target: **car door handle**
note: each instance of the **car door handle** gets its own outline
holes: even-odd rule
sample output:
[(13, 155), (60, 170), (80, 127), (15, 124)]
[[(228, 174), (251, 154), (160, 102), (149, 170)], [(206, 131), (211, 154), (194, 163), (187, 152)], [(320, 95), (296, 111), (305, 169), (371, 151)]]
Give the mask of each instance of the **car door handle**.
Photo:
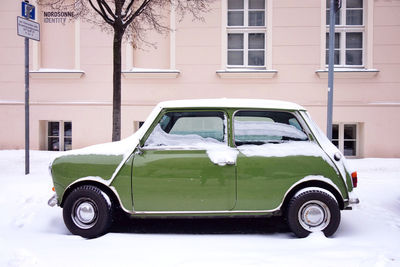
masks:
[(220, 166), (231, 165), (235, 165), (235, 161), (225, 161), (223, 162), (219, 162), (218, 165)]

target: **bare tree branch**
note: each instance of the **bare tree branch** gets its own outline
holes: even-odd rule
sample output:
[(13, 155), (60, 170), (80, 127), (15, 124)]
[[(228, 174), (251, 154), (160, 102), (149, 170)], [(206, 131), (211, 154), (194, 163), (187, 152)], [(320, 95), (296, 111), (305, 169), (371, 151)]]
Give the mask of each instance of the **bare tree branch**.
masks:
[(107, 3), (103, 0), (97, 0), (97, 2), (99, 6), (104, 14), (105, 15), (106, 15), (106, 11), (105, 13), (104, 8), (106, 9), (110, 16), (111, 14), (112, 18), (114, 18), (115, 21), (116, 17)]
[(89, 2), (92, 8), (102, 17), (104, 21), (111, 25), (115, 24), (114, 23), (114, 22), (99, 10), (98, 10), (92, 2), (92, 0), (89, 0)]
[(141, 14), (152, 0), (144, 0), (140, 7), (131, 15), (131, 17), (127, 19), (125, 23), (123, 24), (124, 26), (125, 27), (130, 24), (133, 20)]
[(209, 11), (208, 6), (213, 0), (37, 0), (37, 3), (52, 10), (73, 11), (74, 15), (73, 18), (80, 18), (87, 22), (99, 27), (101, 31), (106, 31), (114, 34), (113, 45), (113, 90), (112, 141), (120, 140), (121, 134), (121, 102), (122, 96), (121, 91), (122, 81), (121, 83), (122, 63), (121, 56), (123, 39), (131, 41), (137, 49), (141, 43), (155, 47), (155, 44), (148, 40), (145, 36), (146, 32), (151, 31), (155, 31), (159, 33), (166, 33), (172, 30), (169, 24), (169, 12), (177, 12), (178, 19), (182, 20), (184, 15), (188, 14), (192, 15), (193, 20), (203, 20), (202, 14)]
[(131, 8), (134, 2), (134, 0), (130, 0), (129, 4), (128, 5), (125, 10), (125, 14), (122, 15), (122, 19), (123, 19), (128, 15), (128, 11), (129, 13), (133, 12), (131, 10)]

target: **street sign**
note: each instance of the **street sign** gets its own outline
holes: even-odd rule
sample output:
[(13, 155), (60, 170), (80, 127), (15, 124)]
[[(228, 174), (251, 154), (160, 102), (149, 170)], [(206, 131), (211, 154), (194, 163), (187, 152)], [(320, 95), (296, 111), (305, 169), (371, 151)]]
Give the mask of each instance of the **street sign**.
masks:
[(17, 34), (20, 36), (24, 37), (38, 41), (40, 41), (40, 24), (18, 16), (17, 19)]
[(25, 63), (25, 175), (29, 174), (29, 164), (30, 160), (29, 151), (29, 104), (29, 38), (40, 42), (40, 24), (30, 20), (35, 20), (35, 7), (30, 4), (28, 0), (21, 3), (21, 17), (17, 16), (17, 35), (24, 37)]
[(32, 5), (26, 2), (22, 2), (21, 9), (21, 16), (32, 20), (35, 20), (35, 6)]

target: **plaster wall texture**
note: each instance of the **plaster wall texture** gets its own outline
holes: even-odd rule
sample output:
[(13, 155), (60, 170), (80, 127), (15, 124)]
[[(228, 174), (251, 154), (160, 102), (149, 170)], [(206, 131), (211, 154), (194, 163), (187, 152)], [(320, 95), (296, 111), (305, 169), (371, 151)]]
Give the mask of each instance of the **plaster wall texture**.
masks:
[[(122, 135), (127, 138), (135, 129), (135, 122), (144, 120), (157, 103), (164, 100), (229, 97), (236, 98), (259, 98), (291, 101), (306, 107), (322, 129), (326, 128), (327, 79), (318, 70), (325, 69), (325, 1), (266, 0), (271, 12), (267, 12), (270, 43), (266, 49), (268, 69), (278, 71), (273, 77), (245, 78), (224, 78), (216, 72), (226, 70), (226, 1), (215, 1), (210, 12), (206, 14), (204, 22), (193, 21), (189, 15), (180, 21), (166, 12), (166, 23), (177, 30), (163, 36), (151, 31), (146, 36), (150, 42), (157, 42), (156, 47), (142, 45), (140, 49), (135, 49), (129, 44), (123, 44), (123, 68), (127, 73), (122, 76)], [(112, 91), (112, 36), (86, 23), (67, 20), (66, 25), (42, 23), (41, 43), (30, 41), (31, 67), (30, 89), (31, 115), (31, 149), (44, 149), (45, 133), (42, 124), (47, 121), (72, 121), (72, 147), (77, 148), (98, 143), (111, 141)], [(357, 139), (359, 157), (400, 157), (400, 142), (396, 141), (400, 130), (398, 115), (400, 110), (400, 0), (364, 0), (366, 29), (364, 45), (366, 69), (379, 71), (372, 74), (357, 73), (335, 73), (333, 121), (337, 123), (357, 123), (359, 135)], [(24, 65), (23, 38), (16, 35), (16, 16), (20, 15), (20, 1), (4, 0), (0, 8), (0, 85), (0, 120), (2, 127), (0, 134), (0, 149), (24, 148)], [(133, 67), (153, 71), (137, 77), (131, 77)], [(174, 79), (159, 70), (179, 70), (179, 75)], [(79, 72), (71, 77), (61, 71)], [(43, 19), (42, 11), (38, 10), (38, 22)], [(153, 72), (159, 73), (156, 79)], [(53, 73), (44, 73), (50, 69)]]

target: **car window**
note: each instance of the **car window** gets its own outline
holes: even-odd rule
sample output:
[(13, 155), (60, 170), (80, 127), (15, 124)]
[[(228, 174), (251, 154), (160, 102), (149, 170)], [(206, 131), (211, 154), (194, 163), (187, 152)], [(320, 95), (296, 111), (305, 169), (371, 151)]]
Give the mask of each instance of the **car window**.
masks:
[(217, 111), (197, 111), (195, 112), (169, 112), (165, 114), (150, 135), (145, 144), (145, 146), (191, 146), (218, 143), (224, 143), (226, 139), (226, 122), (224, 113)]
[(267, 143), (279, 143), (289, 141), (304, 141), (308, 139), (296, 117), (291, 112), (273, 111), (238, 111), (234, 117), (234, 136), (236, 145), (252, 144), (259, 145)]
[(183, 117), (178, 119), (172, 128), (169, 133), (172, 134), (186, 135), (191, 134), (196, 134), (204, 138), (209, 138), (207, 137), (213, 138), (220, 141), (223, 141), (224, 131), (223, 119), (219, 117)]

